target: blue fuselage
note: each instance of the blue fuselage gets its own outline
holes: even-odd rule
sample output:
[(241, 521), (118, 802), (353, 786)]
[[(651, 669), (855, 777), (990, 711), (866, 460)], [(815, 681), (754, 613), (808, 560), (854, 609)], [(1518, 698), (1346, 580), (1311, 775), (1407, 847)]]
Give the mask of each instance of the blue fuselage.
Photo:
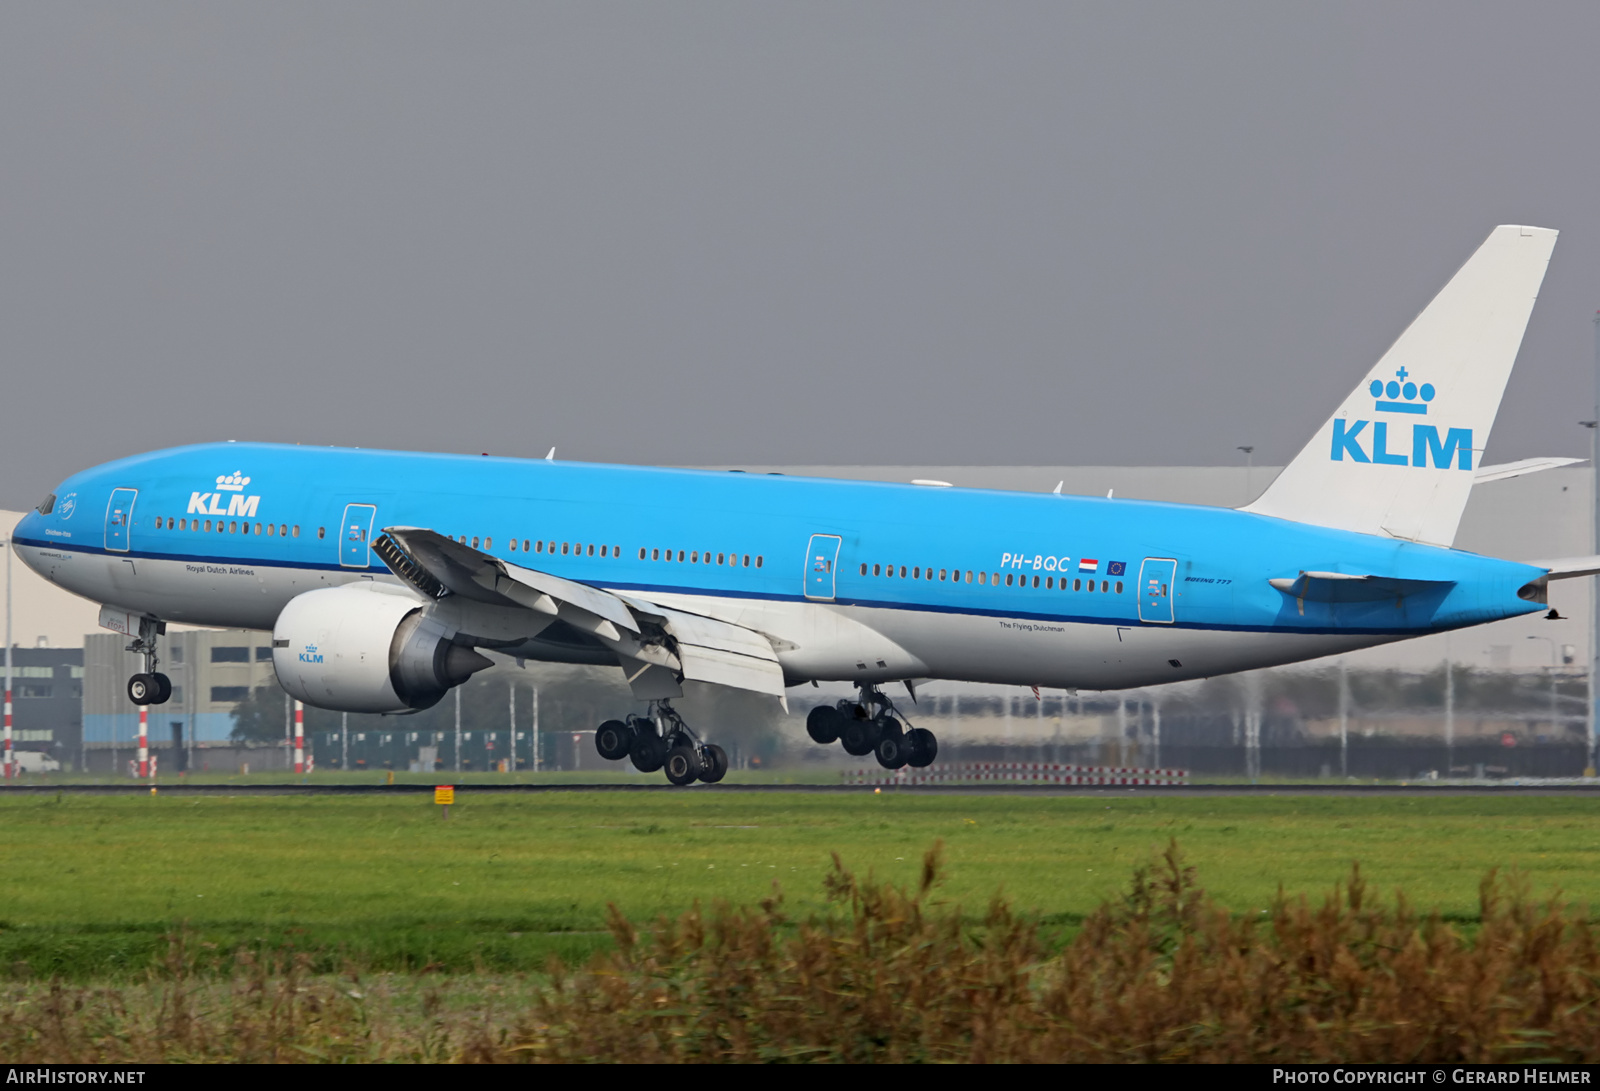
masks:
[[(268, 629), (288, 598), (314, 587), (389, 574), (368, 546), (384, 527), (428, 527), (508, 562), (655, 601), (714, 603), (716, 614), (753, 608), (772, 618), (825, 611), (865, 624), (906, 652), (905, 663), (878, 662), (853, 649), (827, 656), (816, 644), (784, 661), (790, 678), (920, 676), (1100, 688), (1153, 683), (1283, 662), (1526, 614), (1542, 607), (1517, 593), (1544, 570), (1458, 551), (1298, 524), (1236, 511), (1160, 503), (714, 472), (411, 453), (234, 443), (179, 448), (111, 462), (76, 475), (60, 485), (49, 513), (31, 512), (15, 531), (20, 554), (43, 575), (88, 598), (170, 621)], [(1315, 601), (1271, 585), (1309, 571), (1412, 581), (1404, 594), (1364, 601)]]

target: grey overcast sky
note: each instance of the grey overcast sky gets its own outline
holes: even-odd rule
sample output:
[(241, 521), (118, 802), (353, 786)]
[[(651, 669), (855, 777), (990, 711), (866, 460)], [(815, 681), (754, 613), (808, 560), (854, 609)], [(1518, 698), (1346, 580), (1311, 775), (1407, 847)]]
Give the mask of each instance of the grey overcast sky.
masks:
[(1229, 464), (1249, 442), (1260, 464), (1284, 462), (1497, 223), (1534, 223), (1563, 231), (1487, 458), (1587, 453), (1600, 256), (1600, 4), (1436, 3), (493, 3), (47, 4), (4, 0), (0, 14), (0, 507), (30, 505), (73, 469), (154, 447), (225, 438), (494, 453), (666, 464)]

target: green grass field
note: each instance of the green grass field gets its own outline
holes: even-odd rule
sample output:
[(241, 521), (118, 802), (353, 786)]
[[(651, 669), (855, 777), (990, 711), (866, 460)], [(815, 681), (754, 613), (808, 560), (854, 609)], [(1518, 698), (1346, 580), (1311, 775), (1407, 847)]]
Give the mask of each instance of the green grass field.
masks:
[(1470, 923), (1476, 916), (1478, 882), (1490, 868), (1517, 869), (1539, 895), (1559, 889), (1569, 900), (1600, 908), (1600, 800), (1577, 797), (1460, 796), (1356, 797), (1094, 797), (749, 794), (700, 789), (681, 792), (474, 796), (467, 786), (446, 822), (426, 795), (373, 797), (11, 796), (0, 793), (5, 880), (0, 897), (0, 972), (86, 980), (142, 973), (176, 927), (226, 952), (242, 945), (313, 950), (326, 970), (348, 961), (370, 968), (511, 971), (541, 968), (551, 953), (577, 959), (607, 941), (602, 916), (609, 901), (637, 920), (680, 912), (697, 899), (755, 902), (779, 882), (793, 913), (822, 907), (819, 880), (836, 851), (853, 870), (912, 882), (924, 850), (937, 839), (947, 845), (945, 899), (979, 910), (997, 890), (1046, 924), (1066, 931), (1103, 900), (1125, 890), (1130, 871), (1176, 838), (1206, 888), (1237, 913), (1258, 912), (1282, 889), (1320, 897), (1357, 862), (1380, 892), (1402, 886), (1412, 903)]

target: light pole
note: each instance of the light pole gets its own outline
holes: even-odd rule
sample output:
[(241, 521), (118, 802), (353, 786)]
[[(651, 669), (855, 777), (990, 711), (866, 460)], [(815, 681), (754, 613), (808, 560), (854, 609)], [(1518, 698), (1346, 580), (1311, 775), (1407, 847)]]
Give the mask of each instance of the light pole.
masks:
[(1550, 644), (1551, 654), (1550, 666), (1548, 670), (1550, 685), (1550, 720), (1552, 736), (1559, 734), (1557, 679), (1556, 673), (1557, 659), (1557, 650), (1555, 640), (1549, 637), (1530, 635), (1526, 639), (1533, 640), (1542, 640)]
[(13, 704), (12, 601), (12, 558), (14, 537), (0, 542), (6, 553), (6, 612), (5, 635), (5, 667), (3, 719), (3, 778), (9, 780), (15, 776), (15, 769), (13, 762)]
[[(1588, 749), (1585, 776), (1593, 776), (1600, 759), (1600, 588), (1593, 577), (1587, 580), (1590, 586), (1590, 601), (1588, 703), (1587, 713)], [(1591, 553), (1600, 553), (1600, 310), (1595, 315), (1595, 406), (1592, 420), (1579, 422), (1590, 430), (1591, 455), (1590, 464), (1593, 486), (1591, 493)]]

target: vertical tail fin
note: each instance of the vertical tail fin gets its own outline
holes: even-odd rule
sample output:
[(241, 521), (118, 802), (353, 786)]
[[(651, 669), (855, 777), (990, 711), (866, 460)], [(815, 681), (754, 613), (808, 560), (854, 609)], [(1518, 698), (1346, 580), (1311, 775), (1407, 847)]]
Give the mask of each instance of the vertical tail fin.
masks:
[(1497, 227), (1260, 498), (1244, 510), (1289, 520), (1445, 546), (1451, 545), (1558, 234), (1553, 230), (1513, 225)]

